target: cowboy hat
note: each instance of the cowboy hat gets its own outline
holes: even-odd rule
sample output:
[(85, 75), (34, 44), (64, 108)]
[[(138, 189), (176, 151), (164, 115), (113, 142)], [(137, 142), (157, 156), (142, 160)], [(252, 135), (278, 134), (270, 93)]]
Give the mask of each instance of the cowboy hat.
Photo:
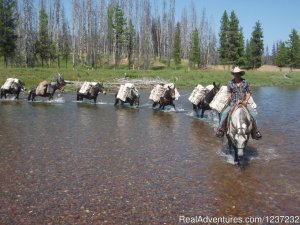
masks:
[(231, 75), (237, 74), (241, 74), (242, 77), (245, 73), (246, 72), (242, 70), (238, 67), (234, 67), (234, 68), (231, 73), (233, 74)]

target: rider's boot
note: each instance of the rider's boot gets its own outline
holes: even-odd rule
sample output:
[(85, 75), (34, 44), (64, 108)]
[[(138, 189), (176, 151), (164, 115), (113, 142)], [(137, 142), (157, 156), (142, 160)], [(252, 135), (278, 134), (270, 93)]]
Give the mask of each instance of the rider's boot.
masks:
[(251, 135), (253, 139), (258, 140), (262, 138), (262, 134), (261, 134), (259, 130), (258, 132), (257, 126), (255, 120), (253, 120), (252, 123), (252, 130)]
[(217, 133), (216, 131), (216, 135), (218, 138), (222, 138), (224, 136), (226, 129), (227, 120), (228, 116), (227, 116), (225, 120), (223, 122), (219, 127)]

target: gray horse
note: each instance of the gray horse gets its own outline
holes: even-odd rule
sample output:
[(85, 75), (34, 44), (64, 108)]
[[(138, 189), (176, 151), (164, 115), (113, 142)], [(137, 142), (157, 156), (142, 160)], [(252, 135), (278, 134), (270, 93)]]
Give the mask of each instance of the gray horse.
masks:
[(244, 150), (247, 145), (251, 133), (252, 127), (252, 121), (251, 116), (247, 108), (242, 105), (243, 104), (238, 104), (238, 105), (234, 107), (228, 118), (228, 126), (227, 136), (229, 148), (230, 153), (234, 152), (234, 162), (241, 166), (241, 162), (244, 158)]

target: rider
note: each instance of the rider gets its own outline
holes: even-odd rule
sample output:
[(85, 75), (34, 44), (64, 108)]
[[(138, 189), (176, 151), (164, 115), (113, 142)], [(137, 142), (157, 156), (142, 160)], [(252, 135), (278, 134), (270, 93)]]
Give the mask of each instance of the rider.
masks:
[(248, 107), (247, 106), (248, 101), (251, 95), (251, 90), (250, 92), (249, 83), (244, 79), (240, 77), (246, 73), (238, 67), (235, 67), (231, 73), (235, 77), (227, 84), (228, 92), (232, 94), (231, 95), (229, 104), (221, 114), (221, 116), (220, 125), (216, 134), (216, 136), (220, 138), (223, 137), (226, 130), (227, 122), (228, 115), (231, 110), (237, 103), (241, 103), (243, 106), (247, 107), (250, 113), (252, 115), (253, 121), (252, 128), (252, 132), (251, 134), (253, 139), (259, 140), (262, 136), (260, 132), (257, 129), (257, 121), (256, 116), (258, 114), (254, 111), (252, 107)]

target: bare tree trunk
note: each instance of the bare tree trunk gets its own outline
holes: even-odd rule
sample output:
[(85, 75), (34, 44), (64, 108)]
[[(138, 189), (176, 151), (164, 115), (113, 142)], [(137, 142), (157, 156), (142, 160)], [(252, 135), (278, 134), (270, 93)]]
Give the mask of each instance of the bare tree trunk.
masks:
[(56, 30), (55, 28), (56, 35), (55, 33), (56, 39), (55, 37), (56, 44), (57, 56), (58, 64), (58, 68), (60, 68), (60, 44), (59, 46), (60, 40), (60, 0), (56, 0), (56, 11), (55, 9), (56, 18), (55, 16), (56, 22), (55, 20), (56, 24)]

